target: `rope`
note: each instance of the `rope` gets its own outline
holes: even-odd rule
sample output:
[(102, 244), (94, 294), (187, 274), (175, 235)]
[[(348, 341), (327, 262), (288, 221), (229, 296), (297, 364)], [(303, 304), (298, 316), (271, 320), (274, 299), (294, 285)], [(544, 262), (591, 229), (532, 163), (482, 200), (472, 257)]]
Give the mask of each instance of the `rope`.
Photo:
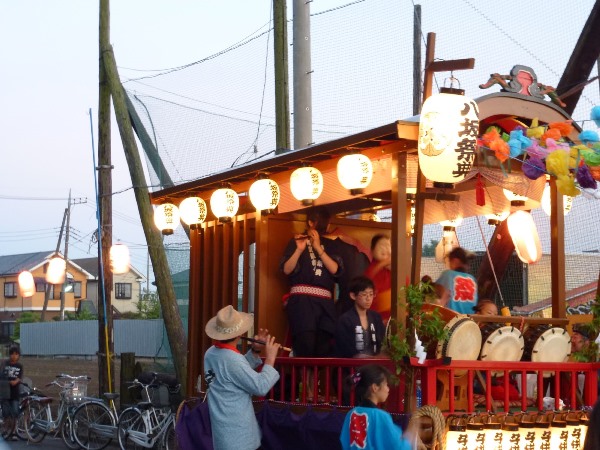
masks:
[(502, 307), (506, 306), (504, 300), (502, 293), (493, 263), (485, 238), (482, 228), (479, 216), (477, 216), (477, 221), (482, 239), (486, 250), (486, 252), (494, 278), (500, 299)]
[(414, 412), (411, 417), (408, 427), (413, 427), (418, 430), (418, 423), (421, 417), (429, 417), (432, 421), (432, 437), (431, 444), (427, 445), (422, 442), (419, 433), (416, 433), (416, 450), (442, 450), (445, 427), (445, 419), (440, 409), (434, 405), (425, 405)]

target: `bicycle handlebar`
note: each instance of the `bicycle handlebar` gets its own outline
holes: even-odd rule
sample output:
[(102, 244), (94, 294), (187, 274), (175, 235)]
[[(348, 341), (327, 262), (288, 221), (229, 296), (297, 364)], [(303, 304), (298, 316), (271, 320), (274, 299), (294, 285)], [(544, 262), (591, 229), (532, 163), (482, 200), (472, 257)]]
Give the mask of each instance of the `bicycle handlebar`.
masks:
[(81, 380), (85, 379), (89, 381), (90, 379), (91, 381), (91, 377), (87, 376), (88, 375), (73, 376), (66, 374), (62, 373), (64, 374), (55, 375), (57, 376), (54, 378), (61, 379), (59, 378), (74, 380)]

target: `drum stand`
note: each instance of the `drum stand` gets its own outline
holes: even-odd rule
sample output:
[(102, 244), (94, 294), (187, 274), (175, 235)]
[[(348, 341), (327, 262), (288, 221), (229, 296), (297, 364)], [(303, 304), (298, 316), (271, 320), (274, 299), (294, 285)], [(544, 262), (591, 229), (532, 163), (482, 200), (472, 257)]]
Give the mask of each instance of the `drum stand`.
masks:
[[(454, 409), (468, 411), (468, 399), (467, 395), (468, 391), (468, 371), (463, 374), (458, 376), (454, 375)], [(437, 406), (443, 411), (447, 411), (450, 409), (449, 404), (449, 372), (440, 370), (441, 371), (437, 371), (438, 387), (441, 383), (441, 388), (438, 389)]]

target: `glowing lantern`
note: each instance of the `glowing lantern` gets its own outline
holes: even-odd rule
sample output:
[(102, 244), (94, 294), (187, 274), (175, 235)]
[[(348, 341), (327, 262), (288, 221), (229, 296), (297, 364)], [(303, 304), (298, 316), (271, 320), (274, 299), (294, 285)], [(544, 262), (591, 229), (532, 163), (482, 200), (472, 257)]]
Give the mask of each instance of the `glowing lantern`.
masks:
[(113, 244), (110, 249), (110, 261), (111, 271), (115, 274), (124, 274), (129, 272), (130, 266), (130, 256), (129, 251), (127, 246), (123, 244)]
[(516, 207), (524, 206), (525, 205), (525, 201), (528, 200), (528, 197), (516, 193), (506, 189), (502, 189), (505, 196), (510, 202), (511, 206)]
[(32, 297), (35, 292), (35, 284), (33, 276), (30, 271), (22, 271), (18, 276), (18, 282), (20, 293), (22, 297)]
[(556, 413), (553, 417), (551, 421), (551, 434), (550, 447), (548, 448), (555, 449), (567, 449), (569, 438), (569, 432), (567, 427), (567, 423), (564, 419), (564, 414), (560, 414)]
[(414, 231), (416, 220), (416, 209), (414, 205), (414, 204), (411, 205), (410, 214), (410, 232), (411, 236), (414, 235)]
[(580, 420), (580, 412), (570, 412), (566, 417), (566, 427), (569, 435), (567, 448), (571, 450), (579, 450), (583, 448), (584, 440), (583, 426)]
[(66, 261), (59, 257), (53, 257), (49, 262), (46, 274), (46, 281), (50, 284), (60, 284), (64, 283), (66, 274)]
[[(546, 184), (542, 196), (541, 202), (541, 206), (544, 212), (549, 216), (551, 215), (551, 211), (552, 209), (551, 205), (550, 192), (550, 188), (549, 184)], [(565, 216), (569, 213), (572, 208), (573, 201), (573, 197), (567, 196), (563, 196), (563, 213)]]
[(447, 421), (448, 423), (448, 430), (446, 434), (446, 450), (468, 450), (468, 438), (466, 422), (466, 418), (455, 416), (450, 416)]
[(499, 225), (502, 222), (507, 218), (510, 213), (509, 211), (502, 211), (502, 212), (490, 214), (486, 214), (485, 216), (488, 220), (488, 225), (495, 226)]
[(349, 190), (352, 195), (361, 194), (370, 183), (372, 179), (373, 171), (372, 163), (368, 157), (362, 154), (351, 154), (343, 156), (338, 162), (337, 167), (337, 173), (338, 179), (343, 187)]
[(477, 415), (475, 416), (471, 416), (467, 424), (468, 450), (485, 450), (485, 446), (486, 434), (484, 430), (484, 424), (481, 420), (481, 416)]
[(431, 96), (424, 102), (420, 116), (418, 150), (419, 160), (419, 166), (426, 178), (434, 182), (434, 185), (442, 186), (462, 181), (470, 171), (475, 159), (477, 138), (479, 128), (478, 107), (474, 100), (464, 96), (442, 92)]
[(524, 211), (516, 211), (507, 218), (508, 229), (514, 244), (517, 255), (524, 263), (531, 264), (540, 260), (542, 255), (542, 250), (540, 241), (536, 226), (531, 215)]
[(207, 214), (207, 209), (205, 201), (199, 197), (190, 197), (183, 200), (179, 206), (181, 220), (192, 228), (194, 228), (205, 221)]
[(210, 206), (213, 213), (218, 219), (221, 222), (230, 222), (237, 212), (239, 208), (239, 198), (237, 194), (233, 189), (227, 188), (222, 188), (216, 190), (212, 195), (210, 201)]
[(154, 221), (157, 228), (161, 231), (163, 235), (169, 235), (173, 234), (174, 230), (178, 227), (180, 219), (179, 209), (173, 204), (169, 203), (165, 203), (160, 205), (155, 209), (154, 214)]
[(291, 175), (290, 180), (290, 186), (292, 194), (296, 199), (301, 201), (303, 205), (308, 206), (312, 205), (314, 201), (321, 195), (323, 188), (323, 178), (321, 173), (318, 169), (308, 166), (296, 169)]
[(263, 178), (255, 181), (251, 186), (249, 190), (249, 196), (251, 202), (257, 211), (263, 211), (268, 214), (277, 207), (280, 199), (280, 190), (278, 184), (274, 181), (267, 178)]

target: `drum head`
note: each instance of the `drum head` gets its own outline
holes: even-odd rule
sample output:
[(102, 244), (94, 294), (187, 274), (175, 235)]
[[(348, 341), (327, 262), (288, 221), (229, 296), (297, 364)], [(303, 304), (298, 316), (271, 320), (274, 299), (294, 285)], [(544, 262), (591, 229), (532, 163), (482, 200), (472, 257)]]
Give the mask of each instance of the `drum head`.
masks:
[(565, 362), (569, 357), (571, 348), (570, 341), (570, 337), (567, 331), (561, 328), (553, 327), (543, 332), (536, 341), (532, 349), (531, 356), (531, 362)]
[(444, 326), (448, 331), (448, 338), (444, 341), (438, 342), (436, 354), (437, 358), (446, 357), (450, 357), (457, 360), (477, 360), (480, 352), (482, 336), (479, 326), (470, 318), (464, 316), (460, 316), (453, 319)]
[(494, 324), (488, 324), (481, 330), (483, 343), (482, 345), (480, 359), (484, 361), (520, 361), (524, 350), (524, 340), (523, 336), (519, 330), (512, 326), (505, 326), (501, 324), (492, 323)]

